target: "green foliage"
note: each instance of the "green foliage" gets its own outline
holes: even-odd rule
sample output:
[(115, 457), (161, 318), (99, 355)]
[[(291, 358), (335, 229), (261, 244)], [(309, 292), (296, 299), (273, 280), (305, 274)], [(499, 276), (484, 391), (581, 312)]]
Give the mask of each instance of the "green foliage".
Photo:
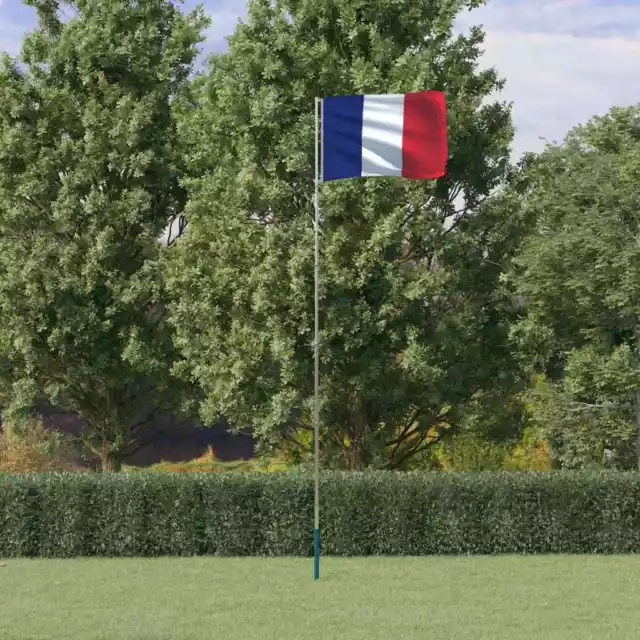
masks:
[(208, 473), (228, 472), (232, 471), (243, 472), (253, 471), (262, 472), (271, 472), (284, 471), (294, 466), (284, 459), (276, 457), (255, 458), (240, 460), (223, 461), (216, 458), (214, 448), (209, 446), (209, 451), (200, 457), (186, 462), (170, 462), (164, 461), (145, 468), (124, 465), (122, 469), (125, 472), (142, 473), (146, 472), (185, 473), (197, 472)]
[(65, 21), (57, 2), (29, 0), (38, 13), (38, 27), (25, 37), (20, 59), (3, 58), (0, 67), (0, 345), (3, 383), (12, 404), (20, 409), (44, 398), (60, 407), (77, 413), (87, 424), (81, 438), (93, 452), (102, 456), (104, 468), (118, 468), (120, 454), (135, 442), (151, 408), (168, 408), (177, 405), (179, 386), (171, 379), (172, 339), (164, 318), (164, 296), (157, 239), (172, 214), (182, 209), (186, 196), (178, 184), (181, 161), (171, 101), (180, 100), (205, 22), (200, 11), (186, 17), (168, 0), (120, 2), (115, 0), (76, 0), (72, 17)]
[[(569, 375), (566, 380), (555, 383), (539, 377), (527, 394), (528, 400), (527, 408), (531, 421), (550, 443), (553, 466), (567, 469), (596, 468), (632, 469), (636, 463), (636, 456), (633, 445), (634, 427), (627, 408), (618, 409), (613, 405), (599, 404), (595, 405), (578, 402), (570, 391), (573, 378)], [(596, 359), (585, 363), (588, 368), (595, 366)], [(585, 356), (586, 351), (582, 351), (580, 355)]]
[(74, 470), (74, 451), (70, 444), (69, 439), (56, 432), (47, 431), (41, 421), (31, 419), (28, 424), (23, 421), (16, 423), (3, 416), (3, 432), (0, 436), (0, 472), (13, 473)]
[(640, 242), (640, 201), (637, 190), (640, 179), (640, 106), (615, 109), (570, 132), (563, 144), (551, 147), (527, 165), (525, 183), (515, 204), (534, 222), (534, 229), (517, 260), (514, 281), (528, 308), (528, 318), (515, 332), (532, 360), (542, 364), (555, 386), (547, 392), (548, 408), (543, 408), (537, 417), (548, 421), (558, 460), (568, 467), (603, 463), (606, 453), (610, 464), (626, 469), (639, 464), (634, 450), (636, 407), (640, 408)]
[[(512, 130), (509, 105), (485, 99), (503, 84), (493, 69), (478, 69), (483, 37), (479, 28), (457, 38), (452, 32), (456, 14), (479, 2), (424, 3), (406, 0), (304, 2), (253, 0), (247, 20), (230, 39), (228, 53), (213, 57), (208, 74), (198, 81), (196, 105), (181, 110), (180, 129), (189, 149), (187, 178), (189, 230), (172, 254), (166, 277), (174, 298), (171, 312), (182, 360), (175, 370), (202, 389), (205, 397), (200, 413), (207, 422), (221, 413), (239, 428), (249, 423), (264, 450), (309, 430), (312, 412), (313, 245), (312, 216), (314, 138), (314, 96), (441, 89), (447, 94), (450, 157), (446, 176), (438, 181), (356, 180), (323, 184), (321, 327), (323, 448), (327, 464), (355, 469), (365, 466), (403, 468), (411, 457), (459, 426), (465, 406), (479, 397), (497, 406), (518, 377), (508, 346), (508, 329), (513, 312), (511, 299), (500, 283), (501, 267), (516, 247), (509, 223), (478, 205), (506, 177)], [(298, 441), (306, 449), (308, 437)]]
[[(439, 474), (376, 472), (359, 473), (329, 472), (321, 476), (323, 554), (331, 555), (404, 555), (534, 553), (636, 553), (640, 551), (640, 477), (636, 474), (602, 472)], [(313, 476), (306, 473), (256, 474), (37, 474), (0, 477), (0, 556), (90, 556), (224, 555), (303, 556), (312, 553)]]
[(493, 443), (483, 438), (464, 436), (460, 436), (448, 442), (442, 442), (434, 447), (429, 462), (433, 468), (445, 471), (497, 471), (503, 469), (503, 463), (508, 451), (508, 445), (503, 443)]
[(532, 428), (528, 426), (517, 441), (492, 441), (482, 434), (464, 433), (448, 441), (439, 443), (431, 449), (419, 468), (425, 469), (460, 472), (465, 471), (498, 471), (502, 470), (537, 471), (547, 471), (551, 469), (553, 462), (549, 449), (549, 442)]

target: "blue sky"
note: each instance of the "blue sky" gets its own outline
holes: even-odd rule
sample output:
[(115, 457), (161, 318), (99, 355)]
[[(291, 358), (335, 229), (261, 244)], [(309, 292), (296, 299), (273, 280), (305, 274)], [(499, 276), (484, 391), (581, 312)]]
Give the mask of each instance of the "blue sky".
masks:
[[(458, 19), (457, 28), (464, 31), (473, 24), (483, 24), (487, 35), (483, 63), (496, 67), (508, 81), (501, 98), (514, 102), (514, 118), (517, 131), (514, 152), (541, 150), (545, 140), (560, 140), (571, 127), (607, 110), (612, 106), (640, 103), (640, 0), (490, 0), (485, 6), (465, 14)], [(23, 33), (34, 25), (34, 12), (17, 0), (0, 0), (0, 49), (16, 55)], [(206, 46), (208, 51), (224, 50), (226, 36), (232, 32), (239, 17), (245, 14), (246, 0), (209, 0), (205, 3), (213, 19)], [(197, 1), (186, 0), (185, 7), (193, 7)]]

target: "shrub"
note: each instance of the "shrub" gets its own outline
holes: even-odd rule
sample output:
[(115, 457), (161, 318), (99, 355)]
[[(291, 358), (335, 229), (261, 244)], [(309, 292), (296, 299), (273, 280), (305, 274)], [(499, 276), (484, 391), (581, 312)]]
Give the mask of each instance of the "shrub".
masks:
[[(321, 487), (322, 551), (329, 555), (389, 555), (543, 553), (619, 553), (640, 552), (640, 476), (632, 473), (588, 472), (435, 474), (378, 472), (356, 473), (323, 473)], [(93, 556), (221, 555), (302, 556), (312, 553), (313, 477), (305, 472), (272, 473), (177, 474), (165, 473), (109, 474), (44, 474), (0, 475), (0, 556)]]
[(434, 468), (444, 471), (462, 472), (467, 471), (498, 471), (502, 469), (506, 458), (509, 452), (509, 445), (501, 443), (492, 443), (482, 438), (461, 436), (449, 442), (438, 443), (433, 449), (431, 464)]
[(293, 466), (279, 457), (243, 459), (228, 461), (222, 461), (216, 457), (214, 447), (209, 446), (207, 452), (199, 458), (183, 462), (170, 462), (164, 461), (146, 468), (124, 465), (122, 471), (131, 473), (152, 472), (184, 473), (193, 472), (207, 473), (220, 472), (248, 472), (253, 471), (268, 472), (285, 471)]
[(550, 446), (548, 440), (543, 439), (537, 440), (527, 438), (523, 438), (523, 440), (514, 447), (505, 458), (503, 468), (507, 470), (527, 470), (548, 471), (552, 469), (552, 458)]
[(40, 421), (34, 421), (27, 428), (16, 430), (5, 428), (4, 434), (0, 436), (0, 471), (11, 473), (20, 473), (36, 471), (69, 471), (74, 469), (72, 452), (68, 444), (60, 434), (46, 430)]
[(502, 470), (513, 471), (548, 471), (552, 469), (552, 459), (548, 441), (532, 430), (525, 429), (520, 439), (515, 443), (495, 443), (473, 434), (459, 436), (448, 442), (442, 442), (433, 447), (425, 466), (444, 471), (498, 471)]

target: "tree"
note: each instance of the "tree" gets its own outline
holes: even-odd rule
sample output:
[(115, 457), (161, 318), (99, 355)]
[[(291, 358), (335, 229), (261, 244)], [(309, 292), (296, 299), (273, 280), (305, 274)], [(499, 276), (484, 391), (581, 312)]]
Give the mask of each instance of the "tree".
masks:
[(640, 107), (613, 108), (609, 113), (573, 130), (562, 144), (551, 146), (531, 163), (527, 173), (527, 186), (519, 205), (536, 224), (516, 263), (515, 282), (528, 307), (528, 318), (518, 331), (525, 342), (537, 342), (534, 351), (542, 355), (540, 362), (555, 385), (547, 413), (557, 453), (567, 467), (590, 463), (602, 464), (605, 456), (614, 456), (616, 465), (625, 468), (640, 463), (640, 202), (638, 187), (640, 176)]
[(479, 207), (484, 198), (505, 179), (512, 131), (509, 105), (485, 99), (503, 84), (492, 69), (477, 70), (483, 35), (477, 27), (464, 37), (451, 35), (456, 13), (480, 3), (466, 0), (445, 3), (402, 0), (329, 0), (325, 2), (252, 0), (247, 20), (229, 40), (229, 52), (213, 57), (207, 75), (198, 80), (198, 108), (181, 111), (181, 131), (189, 149), (187, 179), (189, 227), (172, 254), (166, 277), (174, 299), (170, 312), (182, 358), (175, 371), (203, 389), (202, 418), (207, 421), (222, 413), (235, 425), (251, 424), (262, 447), (279, 446), (283, 440), (306, 451), (310, 441), (313, 385), (313, 243), (312, 216), (315, 96), (361, 93), (396, 93), (425, 89), (444, 89), (448, 104), (450, 157), (446, 177), (429, 183), (376, 178), (323, 185), (321, 340), (323, 448), (328, 463), (359, 469), (369, 465), (397, 468), (460, 424), (462, 411), (471, 402), (495, 400), (517, 378), (508, 347), (508, 330), (512, 301), (500, 284), (501, 262), (512, 250), (509, 233)]
[(172, 342), (164, 311), (164, 294), (158, 238), (169, 217), (185, 205), (185, 193), (178, 183), (180, 157), (172, 102), (179, 101), (189, 75), (205, 21), (200, 10), (185, 16), (170, 0), (76, 0), (68, 4), (74, 15), (63, 17), (59, 2), (50, 0), (28, 0), (38, 13), (38, 27), (26, 37), (18, 61), (4, 55), (0, 69), (0, 340), (3, 361), (10, 363), (11, 404), (26, 407), (45, 400), (78, 414), (86, 424), (81, 440), (101, 459), (103, 470), (119, 469), (121, 455), (133, 445), (155, 412), (178, 406), (181, 388), (171, 379)]

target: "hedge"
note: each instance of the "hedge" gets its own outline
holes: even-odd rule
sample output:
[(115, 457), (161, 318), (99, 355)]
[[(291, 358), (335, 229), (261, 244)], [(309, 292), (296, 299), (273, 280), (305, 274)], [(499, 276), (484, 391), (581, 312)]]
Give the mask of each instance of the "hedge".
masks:
[[(347, 473), (330, 472), (323, 474), (321, 485), (322, 553), (329, 555), (522, 554), (535, 553), (627, 553), (640, 551), (640, 473), (562, 473), (398, 474), (389, 472)], [(306, 473), (142, 474), (46, 474), (0, 475), (0, 557), (33, 556), (49, 557), (98, 556), (218, 555), (303, 556), (312, 554), (313, 478)]]

